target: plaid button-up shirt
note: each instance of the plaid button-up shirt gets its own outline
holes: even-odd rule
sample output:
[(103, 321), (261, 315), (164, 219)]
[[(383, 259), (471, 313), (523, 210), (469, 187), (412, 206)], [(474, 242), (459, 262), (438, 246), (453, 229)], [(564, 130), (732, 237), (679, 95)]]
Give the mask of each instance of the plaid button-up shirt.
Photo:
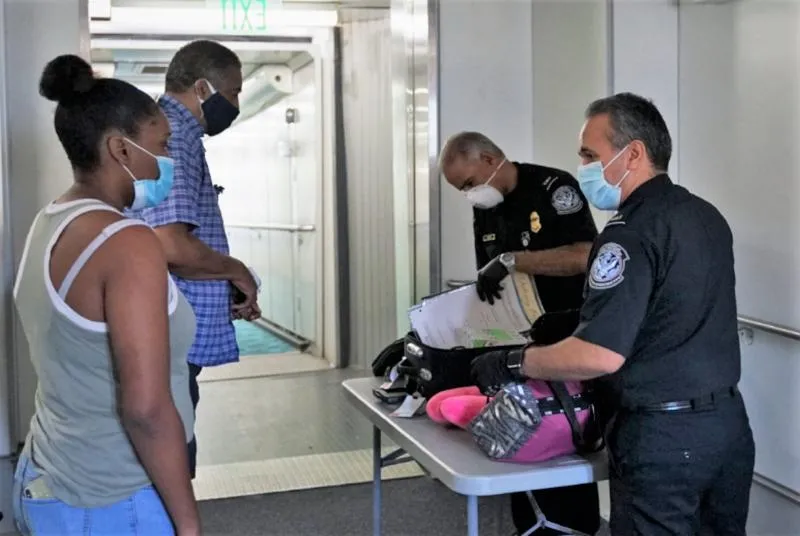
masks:
[[(170, 124), (171, 134), (168, 146), (169, 154), (175, 161), (174, 184), (169, 197), (155, 208), (150, 208), (131, 214), (146, 221), (152, 228), (177, 223), (187, 224), (197, 238), (219, 253), (228, 254), (229, 248), (215, 189), (211, 179), (202, 142), (204, 130), (200, 123), (185, 106), (169, 96), (163, 96), (158, 101)], [(237, 361), (240, 356), (231, 316), (231, 298), (230, 287), (228, 281), (202, 280), (187, 280), (173, 275), (174, 280), (192, 306), (197, 320), (196, 338), (189, 352), (188, 361), (199, 366), (212, 366)]]

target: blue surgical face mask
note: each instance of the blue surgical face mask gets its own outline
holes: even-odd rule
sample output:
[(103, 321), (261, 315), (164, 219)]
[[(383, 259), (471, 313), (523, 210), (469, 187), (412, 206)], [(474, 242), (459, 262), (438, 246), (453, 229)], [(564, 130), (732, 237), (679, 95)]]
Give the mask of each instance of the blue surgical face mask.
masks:
[(154, 155), (131, 140), (126, 138), (127, 141), (140, 150), (153, 157), (157, 161), (159, 173), (158, 177), (154, 179), (143, 179), (135, 177), (128, 167), (123, 164), (123, 167), (133, 180), (134, 194), (134, 199), (129, 209), (135, 211), (155, 207), (167, 198), (172, 188), (174, 179), (174, 160), (170, 157)]
[(604, 167), (600, 161), (595, 161), (588, 164), (579, 166), (577, 174), (577, 179), (581, 189), (586, 196), (590, 203), (600, 210), (617, 210), (621, 203), (621, 190), (620, 186), (630, 173), (629, 169), (616, 184), (612, 184), (607, 181), (605, 177), (604, 172), (616, 159), (626, 151), (628, 147), (626, 146), (611, 159), (605, 167)]

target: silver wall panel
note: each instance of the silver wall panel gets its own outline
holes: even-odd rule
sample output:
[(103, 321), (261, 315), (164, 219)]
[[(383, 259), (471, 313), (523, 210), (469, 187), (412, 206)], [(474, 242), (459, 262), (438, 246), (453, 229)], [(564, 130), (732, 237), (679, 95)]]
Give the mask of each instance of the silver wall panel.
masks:
[(394, 221), (391, 216), (393, 209), (392, 149), (390, 35), (389, 10), (360, 10), (357, 17), (345, 17), (342, 27), (342, 83), (347, 171), (350, 287), (350, 365), (358, 367), (365, 367), (383, 347), (396, 338)]
[(409, 117), (410, 100), (413, 94), (413, 88), (411, 84), (410, 67), (413, 55), (409, 45), (410, 22), (413, 11), (410, 1), (402, 0), (391, 0), (391, 25), (392, 113), (393, 150), (392, 155), (393, 165), (395, 276), (397, 334), (408, 330), (407, 310), (414, 302), (414, 283), (415, 254), (413, 213), (414, 201), (414, 166), (409, 163), (413, 158), (413, 122)]
[(0, 73), (0, 226), (0, 277), (3, 286), (0, 310), (0, 340), (3, 346), (3, 358), (0, 367), (0, 510), (5, 514), (0, 524), (0, 533), (14, 533), (12, 506), (13, 457), (20, 442), (24, 441), (34, 409), (34, 397), (37, 381), (28, 353), (28, 345), (11, 300), (14, 277), (30, 225), (38, 210), (62, 193), (73, 182), (70, 167), (53, 127), (53, 112), (55, 105), (41, 97), (36, 90), (44, 65), (59, 54), (73, 53), (89, 59), (88, 0), (62, 0), (58, 2), (2, 0), (0, 4), (0, 55), (2, 62)]
[[(532, 53), (533, 69), (532, 86), (533, 162), (566, 170), (574, 174), (580, 160), (577, 153), (578, 135), (584, 122), (584, 111), (590, 102), (607, 94), (610, 82), (609, 69), (609, 0), (583, 0), (579, 2), (533, 2), (532, 7)], [(591, 207), (598, 228), (602, 228), (614, 212), (598, 210)]]
[(425, 296), (439, 290), (441, 279), (440, 244), (441, 232), (439, 204), (440, 194), (440, 182), (436, 162), (440, 143), (439, 122), (439, 0), (392, 0), (392, 68), (393, 72), (392, 93), (392, 126), (394, 134), (395, 247), (396, 255), (397, 323), (398, 333), (408, 329), (407, 309)]
[[(7, 152), (8, 213), (2, 220), (11, 226), (2, 230), (7, 253), (7, 240), (11, 240), (15, 265), (18, 265), (29, 228), (37, 212), (69, 187), (72, 182), (71, 168), (53, 127), (53, 111), (56, 105), (41, 97), (36, 90), (44, 65), (58, 55), (72, 53), (89, 59), (88, 0), (65, 0), (57, 2), (4, 0), (4, 23), (2, 35), (5, 41), (4, 71), (5, 99), (8, 108), (4, 120), (8, 140), (4, 141)], [(27, 339), (13, 311), (10, 316), (14, 317), (13, 343), (12, 402), (15, 406), (13, 428), (9, 437), (4, 419), (5, 411), (0, 411), (0, 455), (4, 455), (25, 439), (34, 410), (34, 395), (37, 379), (29, 357)], [(6, 397), (4, 390), (0, 388), (0, 405)], [(6, 288), (3, 296), (9, 296), (12, 289)], [(8, 276), (4, 274), (6, 285), (10, 284)], [(42, 36), (32, 40), (31, 35)]]
[[(800, 279), (798, 275), (800, 230), (797, 208), (800, 197), (800, 176), (796, 164), (800, 154), (796, 140), (800, 118), (800, 76), (797, 69), (800, 59), (797, 37), (800, 32), (800, 6), (795, 2), (737, 2), (721, 4), (689, 4), (679, 6), (678, 138), (680, 151), (679, 170), (682, 185), (714, 204), (727, 219), (733, 233), (738, 313), (766, 322), (800, 329)], [(752, 339), (742, 338), (742, 379), (740, 385), (757, 445), (755, 473), (778, 485), (776, 489), (796, 501), (800, 494), (800, 430), (798, 426), (800, 394), (795, 386), (800, 373), (800, 343), (757, 330)], [(787, 526), (785, 534), (799, 532)]]
[(410, 42), (413, 56), (411, 67), (411, 79), (413, 88), (411, 100), (414, 138), (413, 143), (414, 196), (415, 286), (415, 302), (420, 301), (424, 296), (440, 291), (440, 264), (438, 255), (431, 255), (431, 251), (439, 251), (439, 211), (433, 211), (431, 207), (438, 207), (440, 181), (436, 166), (439, 148), (437, 111), (438, 69), (437, 41), (438, 23), (438, 0), (411, 0), (413, 8), (412, 29)]
[[(538, 2), (511, 0), (441, 0), (439, 8), (439, 125), (442, 141), (461, 130), (473, 130), (485, 133), (513, 160), (531, 162), (534, 150), (533, 27), (533, 8)], [(441, 276), (444, 281), (451, 279), (473, 279), (476, 275), (476, 270), (471, 208), (463, 194), (442, 182), (440, 202), (432, 208), (439, 211), (441, 224), (441, 247), (437, 253), (441, 260)], [(574, 144), (576, 133), (564, 142)]]

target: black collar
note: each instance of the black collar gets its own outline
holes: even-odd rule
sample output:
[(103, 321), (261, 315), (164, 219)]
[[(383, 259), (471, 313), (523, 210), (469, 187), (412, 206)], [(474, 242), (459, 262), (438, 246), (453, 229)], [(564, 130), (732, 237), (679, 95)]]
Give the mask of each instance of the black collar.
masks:
[(656, 195), (660, 195), (664, 189), (673, 185), (673, 183), (666, 173), (656, 175), (645, 182), (635, 189), (622, 204), (622, 207), (645, 198)]
[(518, 162), (510, 162), (516, 167), (517, 175), (517, 180), (514, 189), (509, 192), (505, 195), (505, 201), (509, 201), (513, 204), (519, 198), (526, 199), (526, 194), (532, 185), (535, 174), (532, 165)]

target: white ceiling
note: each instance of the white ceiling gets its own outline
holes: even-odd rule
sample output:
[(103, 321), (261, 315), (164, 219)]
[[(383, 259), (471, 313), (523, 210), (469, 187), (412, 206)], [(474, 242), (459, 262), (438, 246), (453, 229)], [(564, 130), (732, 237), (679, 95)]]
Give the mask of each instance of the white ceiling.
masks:
[[(168, 65), (176, 50), (155, 50), (143, 48), (141, 49), (119, 49), (97, 48), (92, 49), (91, 56), (93, 62), (111, 62), (118, 63), (131, 62)], [(251, 50), (238, 50), (234, 49), (243, 64), (286, 64), (294, 57), (300, 52), (287, 51)]]
[[(131, 83), (154, 96), (163, 92), (165, 72), (171, 58), (174, 54), (175, 50), (129, 49), (102, 49), (96, 48), (91, 51), (91, 60), (93, 64), (113, 64), (113, 76)], [(258, 51), (246, 50), (236, 52), (242, 62), (243, 77), (246, 80), (261, 67), (265, 65), (275, 65), (288, 66), (294, 69), (311, 61), (311, 56), (305, 52), (281, 51)]]
[[(105, 48), (93, 48), (91, 54), (92, 62), (96, 64), (113, 64), (113, 76), (135, 84), (152, 93), (163, 88), (164, 72), (175, 50), (154, 50), (143, 47), (138, 49), (128, 46), (123, 49)], [(246, 79), (260, 67), (266, 65), (288, 65), (293, 68), (306, 63), (311, 60), (307, 53), (294, 51), (275, 51), (237, 50), (233, 48), (243, 63), (243, 74)], [(391, 0), (283, 0), (282, 7), (286, 9), (315, 9), (334, 10), (344, 8), (388, 8)], [(216, 5), (219, 0), (111, 0), (111, 7), (130, 8), (202, 8)]]
[[(390, 7), (390, 0), (283, 0), (283, 7), (287, 8), (300, 7), (308, 9), (312, 9), (316, 7), (329, 9), (338, 7), (351, 8), (386, 8)], [(214, 3), (207, 0), (111, 0), (112, 7), (159, 7), (164, 8), (187, 7), (202, 7)]]

